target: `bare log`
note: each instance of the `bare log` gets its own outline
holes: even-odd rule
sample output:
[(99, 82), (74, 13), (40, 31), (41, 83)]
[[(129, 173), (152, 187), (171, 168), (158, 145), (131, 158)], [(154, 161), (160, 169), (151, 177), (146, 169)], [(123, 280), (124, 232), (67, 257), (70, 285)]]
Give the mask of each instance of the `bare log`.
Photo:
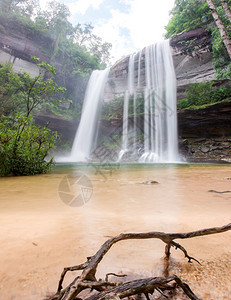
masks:
[[(105, 281), (97, 280), (95, 275), (98, 265), (106, 254), (114, 244), (122, 240), (139, 239), (151, 239), (156, 238), (162, 240), (166, 245), (165, 252), (167, 259), (170, 255), (170, 248), (175, 247), (183, 252), (186, 258), (191, 262), (193, 260), (199, 263), (199, 261), (188, 255), (186, 249), (178, 243), (174, 242), (175, 239), (185, 239), (221, 233), (231, 230), (231, 223), (220, 227), (213, 227), (185, 233), (169, 233), (159, 232), (135, 233), (123, 233), (115, 237), (113, 237), (107, 240), (96, 253), (95, 255), (88, 257), (85, 263), (72, 267), (64, 268), (59, 281), (57, 293), (49, 299), (54, 300), (75, 300), (81, 291), (87, 288), (91, 288), (100, 292), (96, 297), (105, 297), (110, 295), (114, 297), (114, 299), (127, 297), (127, 296), (141, 293), (145, 294), (148, 300), (148, 294), (156, 290), (160, 290), (160, 291), (173, 288), (173, 287), (167, 283), (174, 281), (178, 286), (182, 288), (186, 295), (191, 299), (198, 299), (193, 293), (187, 285), (174, 275), (166, 278), (162, 277), (157, 277), (125, 283), (119, 283), (109, 282), (107, 275)], [(68, 271), (75, 271), (80, 270), (82, 271), (81, 275), (77, 277), (65, 288), (62, 287), (64, 278)], [(89, 298), (90, 300), (95, 299), (102, 299), (100, 298)], [(131, 294), (131, 290), (135, 291), (135, 294)], [(110, 275), (117, 275), (113, 273)]]

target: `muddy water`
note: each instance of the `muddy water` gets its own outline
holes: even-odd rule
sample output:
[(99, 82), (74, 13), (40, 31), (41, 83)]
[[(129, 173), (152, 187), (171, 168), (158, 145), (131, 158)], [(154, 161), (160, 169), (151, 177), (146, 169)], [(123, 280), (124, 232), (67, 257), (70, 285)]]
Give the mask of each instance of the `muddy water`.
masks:
[[(0, 299), (8, 300), (13, 299), (42, 299), (47, 295), (55, 291), (60, 273), (64, 266), (74, 265), (84, 262), (86, 257), (95, 253), (103, 242), (109, 237), (125, 232), (166, 231), (171, 232), (185, 232), (213, 226), (220, 226), (231, 222), (231, 193), (223, 193), (209, 192), (209, 190), (222, 191), (231, 190), (231, 167), (227, 165), (186, 165), (122, 166), (118, 169), (99, 169), (97, 165), (93, 167), (67, 166), (59, 165), (50, 174), (28, 177), (0, 178), (0, 281)], [(182, 241), (182, 245), (187, 249), (190, 255), (201, 261), (202, 267), (196, 263), (188, 264), (182, 253), (173, 249), (170, 265), (170, 274), (176, 274), (188, 282), (195, 293), (203, 299), (230, 299), (231, 287), (230, 280), (231, 258), (231, 231), (226, 233)], [(163, 261), (164, 245), (158, 240), (136, 241), (123, 241), (112, 248), (99, 267), (98, 276), (102, 277), (108, 272), (131, 274), (137, 276), (154, 276), (163, 275), (164, 267)], [(87, 204), (77, 207), (70, 206), (73, 198), (64, 197), (59, 191), (72, 195), (81, 195), (80, 200), (86, 200)], [(73, 185), (73, 180), (83, 174), (87, 175), (92, 185), (82, 176), (83, 181)], [(72, 175), (69, 179), (70, 194), (64, 182), (65, 175)], [(156, 180), (158, 184), (142, 184), (150, 180)], [(174, 299), (186, 299), (177, 295)]]

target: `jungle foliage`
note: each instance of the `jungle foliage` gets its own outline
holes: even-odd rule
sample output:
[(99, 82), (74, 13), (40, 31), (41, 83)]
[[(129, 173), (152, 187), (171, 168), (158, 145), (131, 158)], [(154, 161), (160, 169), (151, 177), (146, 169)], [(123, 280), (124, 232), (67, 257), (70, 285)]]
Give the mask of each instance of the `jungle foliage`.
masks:
[(203, 83), (205, 82), (191, 84), (187, 87), (186, 92), (186, 98), (182, 99), (178, 101), (178, 108), (181, 109), (189, 108), (193, 108), (209, 104), (214, 104), (214, 103), (222, 101), (224, 99), (231, 97), (231, 88), (230, 86), (226, 86), (218, 87), (214, 86), (214, 82), (211, 81), (210, 83)]
[(46, 102), (50, 101), (54, 103), (59, 103), (59, 93), (66, 90), (58, 86), (53, 80), (51, 76), (55, 74), (54, 68), (45, 62), (41, 62), (38, 58), (34, 58), (40, 69), (39, 75), (32, 79), (28, 73), (17, 74), (12, 71), (12, 65), (6, 64), (0, 66), (0, 157), (0, 176), (13, 175), (32, 175), (47, 172), (52, 165), (53, 159), (48, 157), (51, 150), (54, 149), (57, 138), (57, 134), (46, 127), (35, 126), (32, 115), (37, 108)]
[[(0, 32), (11, 35), (10, 34), (23, 36), (37, 43), (37, 45), (39, 40), (40, 51), (47, 57), (47, 62), (55, 66), (56, 70), (56, 74), (53, 80), (60, 86), (64, 86), (66, 90), (63, 97), (63, 104), (57, 113), (71, 116), (74, 110), (78, 116), (78, 111), (81, 107), (88, 78), (92, 70), (104, 68), (110, 59), (110, 54), (111, 44), (104, 41), (93, 32), (94, 27), (90, 24), (78, 24), (74, 27), (69, 21), (70, 11), (66, 5), (55, 1), (50, 1), (45, 11), (40, 8), (38, 0), (1, 0), (0, 5)], [(52, 112), (56, 114), (56, 109), (51, 107)], [(47, 107), (49, 110), (49, 101)], [(67, 111), (69, 107), (69, 114)]]
[(53, 163), (53, 158), (47, 158), (50, 152), (55, 146), (54, 144), (57, 137), (56, 133), (52, 133), (48, 128), (44, 127), (36, 126), (31, 116), (27, 117), (21, 113), (11, 118), (1, 117), (0, 124), (0, 176), (13, 175), (33, 175), (48, 172)]
[[(211, 32), (212, 38), (213, 63), (217, 73), (217, 78), (230, 78), (231, 74), (231, 63), (222, 39), (218, 29), (215, 25), (211, 12), (206, 1), (204, 0), (176, 0), (175, 5), (171, 13), (171, 18), (167, 26), (165, 27), (167, 32), (165, 36), (168, 38), (173, 36), (184, 31), (191, 30), (200, 27), (204, 27)], [(220, 0), (212, 0), (216, 6), (217, 12), (223, 23), (231, 40), (231, 25), (229, 20), (226, 16), (222, 4)], [(231, 0), (226, 1), (231, 8)]]
[(165, 28), (167, 32), (165, 36), (168, 38), (182, 32), (194, 29), (202, 26), (208, 24), (213, 21), (213, 19), (206, 1), (194, 0), (176, 0), (175, 5), (171, 13), (171, 18), (168, 24)]

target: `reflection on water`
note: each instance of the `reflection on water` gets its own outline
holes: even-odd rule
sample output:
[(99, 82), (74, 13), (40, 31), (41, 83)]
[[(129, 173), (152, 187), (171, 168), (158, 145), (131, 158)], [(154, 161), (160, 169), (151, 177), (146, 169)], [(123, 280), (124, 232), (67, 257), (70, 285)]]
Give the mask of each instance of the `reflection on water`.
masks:
[[(28, 177), (0, 178), (0, 215), (1, 237), (0, 257), (1, 261), (0, 282), (1, 299), (42, 299), (46, 294), (55, 291), (61, 270), (66, 266), (82, 263), (86, 257), (94, 254), (107, 238), (123, 232), (142, 232), (149, 231), (184, 232), (212, 226), (220, 226), (230, 222), (231, 200), (231, 193), (213, 193), (208, 190), (223, 191), (231, 190), (231, 170), (229, 165), (120, 165), (108, 166), (90, 165), (57, 165), (50, 174)], [(195, 263), (189, 265), (181, 253), (173, 249), (170, 265), (170, 274), (175, 273), (187, 281), (198, 296), (204, 299), (230, 299), (231, 288), (229, 271), (231, 267), (230, 254), (231, 231), (223, 234), (186, 240), (181, 243), (190, 254), (202, 262), (202, 266)], [(123, 241), (112, 248), (99, 267), (98, 274), (101, 278), (107, 272), (123, 273), (141, 276), (151, 276), (164, 275), (164, 245), (160, 240), (133, 241)], [(83, 174), (91, 181), (93, 191), (90, 199), (85, 205), (73, 207), (61, 199), (59, 191), (60, 183), (66, 175), (81, 177)], [(83, 192), (84, 182), (71, 191), (78, 194)], [(149, 180), (156, 180), (158, 184), (142, 184)]]

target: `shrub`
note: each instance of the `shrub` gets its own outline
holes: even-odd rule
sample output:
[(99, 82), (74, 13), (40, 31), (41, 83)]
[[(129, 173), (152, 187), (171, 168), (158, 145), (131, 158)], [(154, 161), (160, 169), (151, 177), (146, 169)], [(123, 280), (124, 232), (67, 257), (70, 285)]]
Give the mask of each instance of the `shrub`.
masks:
[(48, 128), (36, 126), (32, 118), (21, 114), (17, 114), (15, 120), (4, 117), (1, 118), (0, 127), (0, 176), (11, 175), (31, 175), (48, 172), (53, 162), (52, 158), (45, 160), (51, 149), (54, 149), (54, 142), (57, 138), (57, 134), (51, 132)]
[(182, 109), (193, 106), (199, 106), (207, 104), (215, 103), (219, 101), (221, 101), (231, 96), (231, 90), (230, 86), (214, 87), (214, 82), (209, 82), (211, 83), (198, 83), (190, 84), (186, 90), (186, 98), (178, 101), (178, 109)]
[(183, 109), (188, 107), (189, 105), (188, 100), (184, 98), (185, 99), (180, 99), (177, 104), (178, 105), (178, 109)]

